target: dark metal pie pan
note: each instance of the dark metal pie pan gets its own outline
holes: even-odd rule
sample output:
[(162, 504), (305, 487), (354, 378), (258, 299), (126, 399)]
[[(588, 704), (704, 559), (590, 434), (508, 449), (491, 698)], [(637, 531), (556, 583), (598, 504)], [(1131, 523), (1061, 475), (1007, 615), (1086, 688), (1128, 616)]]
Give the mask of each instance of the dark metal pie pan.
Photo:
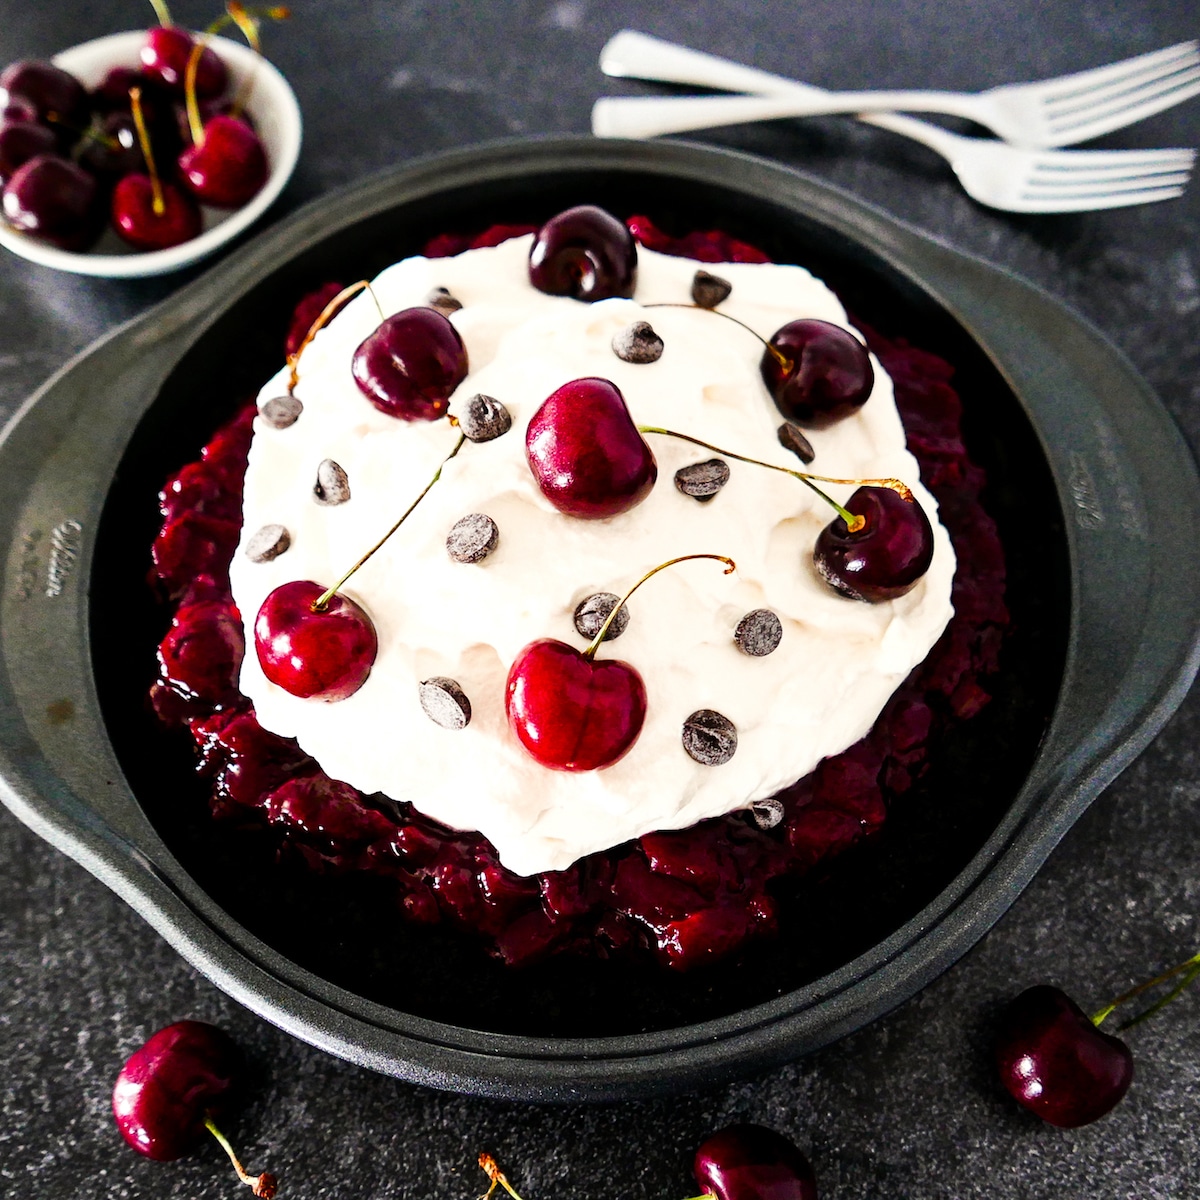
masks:
[[(317, 201), (263, 234), (150, 312), (110, 334), (63, 369), (21, 408), (0, 439), (0, 535), (5, 563), (0, 618), (0, 796), (21, 819), (119, 893), (185, 957), (231, 995), (295, 1035), (353, 1061), (424, 1085), (542, 1102), (611, 1099), (711, 1084), (785, 1061), (852, 1031), (902, 1002), (954, 962), (1002, 915), (1086, 805), (1147, 745), (1182, 699), (1196, 670), (1200, 606), (1200, 488), (1191, 455), (1161, 404), (1120, 354), (1085, 322), (1029, 283), (954, 250), (815, 180), (755, 158), (680, 144), (561, 139), (497, 143), (420, 161)], [(563, 958), (517, 972), (493, 964), (467, 936), (404, 926), (380, 885), (351, 877), (317, 879), (274, 864), (261, 835), (211, 823), (185, 740), (161, 733), (144, 705), (165, 618), (144, 583), (160, 485), (277, 366), (290, 308), (302, 292), (329, 279), (357, 280), (418, 249), (435, 233), (535, 220), (584, 200), (649, 217), (671, 232), (720, 227), (829, 279), (858, 318), (954, 362), (970, 452), (989, 474), (984, 499), (1005, 543), (1013, 621), (989, 707), (945, 737), (924, 780), (895, 807), (882, 834), (783, 895), (783, 933), (721, 965), (678, 977), (655, 966)]]

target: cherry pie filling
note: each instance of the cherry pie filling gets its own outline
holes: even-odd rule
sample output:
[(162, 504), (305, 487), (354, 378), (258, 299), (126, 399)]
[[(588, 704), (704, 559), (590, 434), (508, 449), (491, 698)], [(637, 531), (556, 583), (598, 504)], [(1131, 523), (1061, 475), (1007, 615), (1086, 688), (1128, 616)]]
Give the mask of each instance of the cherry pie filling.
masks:
[[(400, 911), (413, 923), (450, 923), (483, 938), (488, 950), (510, 965), (527, 964), (559, 952), (599, 955), (651, 954), (668, 967), (681, 970), (716, 961), (751, 939), (776, 933), (779, 919), (773, 887), (824, 862), (881, 829), (890, 805), (925, 771), (932, 750), (947, 726), (978, 714), (990, 699), (984, 680), (996, 670), (1009, 616), (1004, 600), (1005, 558), (996, 527), (980, 503), (985, 473), (970, 460), (962, 440), (960, 399), (949, 383), (954, 367), (934, 355), (860, 325), (869, 346), (893, 380), (896, 402), (925, 485), (934, 494), (957, 557), (952, 619), (931, 653), (893, 695), (867, 736), (778, 794), (783, 819), (764, 829), (751, 812), (737, 812), (678, 831), (656, 832), (574, 863), (569, 869), (523, 878), (504, 868), (482, 834), (450, 830), (406, 805), (368, 796), (328, 775), (295, 742), (263, 730), (237, 684), (245, 648), (242, 620), (230, 593), (228, 569), (240, 537), (242, 488), (256, 408), (248, 403), (159, 494), (163, 525), (154, 542), (151, 580), (172, 608), (171, 626), (159, 645), (159, 677), (151, 689), (152, 705), (163, 724), (188, 728), (196, 745), (199, 771), (211, 780), (211, 810), (215, 820), (258, 821), (280, 834), (280, 853), (296, 855), (317, 872), (367, 872), (392, 882)], [(628, 222), (641, 245), (708, 263), (768, 261), (759, 250), (718, 230), (670, 238), (642, 216)], [(430, 258), (493, 244), (532, 230), (531, 226), (495, 226), (476, 237), (442, 235), (425, 248)], [(300, 301), (293, 322), (289, 354), (340, 284), (331, 284)]]

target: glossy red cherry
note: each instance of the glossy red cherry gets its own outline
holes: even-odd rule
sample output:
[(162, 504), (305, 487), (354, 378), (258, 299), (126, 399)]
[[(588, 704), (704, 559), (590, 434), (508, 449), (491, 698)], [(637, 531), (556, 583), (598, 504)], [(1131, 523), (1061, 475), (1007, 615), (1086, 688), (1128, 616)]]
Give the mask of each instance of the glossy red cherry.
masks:
[(5, 218), (16, 228), (39, 237), (61, 248), (72, 251), (83, 251), (96, 239), (102, 222), (97, 215), (102, 211), (97, 202), (97, 185), (92, 176), (73, 163), (56, 155), (42, 154), (23, 163), (6, 183), (3, 193), (3, 210)]
[(130, 113), (115, 111), (105, 115), (97, 127), (92, 128), (77, 154), (78, 165), (106, 181), (114, 181), (129, 173), (146, 171), (145, 160), (139, 143), (134, 119)]
[[(195, 43), (191, 34), (186, 30), (172, 26), (159, 26), (148, 30), (146, 41), (139, 54), (144, 73), (176, 95), (184, 94), (187, 68)], [(220, 95), (228, 85), (228, 74), (223, 62), (209, 46), (201, 52), (196, 74), (196, 89), (198, 96), (207, 98)]]
[(635, 240), (625, 224), (601, 208), (584, 205), (568, 209), (547, 221), (536, 234), (531, 250), (529, 265), (530, 281), (536, 289), (552, 295), (562, 295), (589, 302), (615, 297), (632, 297), (636, 281), (637, 254)]
[(647, 497), (657, 478), (657, 463), (651, 450), (636, 427), (620, 390), (609, 380), (594, 377), (574, 380), (557, 389), (539, 408), (529, 423), (526, 436), (526, 455), (531, 470), (543, 494), (561, 513), (590, 520), (613, 516), (633, 508)]
[(190, 196), (170, 183), (160, 183), (162, 212), (156, 210), (154, 190), (150, 175), (134, 172), (121, 179), (114, 190), (111, 203), (112, 224), (121, 238), (139, 250), (157, 250), (174, 246), (198, 236), (201, 230), (201, 216), (198, 206)]
[(777, 1132), (759, 1125), (747, 1123), (730, 1126), (707, 1139), (697, 1150), (694, 1158), (693, 1171), (699, 1186), (718, 1200), (817, 1200), (816, 1180), (811, 1164), (792, 1142)]
[(1052, 1125), (1071, 1129), (1095, 1121), (1113, 1108), (1127, 1092), (1133, 1077), (1133, 1057), (1125, 1041), (1101, 1031), (1073, 1000), (1058, 988), (1041, 984), (1024, 991), (1005, 1009), (996, 1051), (996, 1062), (1004, 1088), (1021, 1104)]
[(178, 158), (178, 166), (186, 186), (203, 203), (219, 207), (240, 207), (253, 198), (267, 181), (269, 168), (264, 147), (256, 132), (245, 122), (229, 115), (216, 115), (206, 122), (202, 141), (187, 148)]
[(55, 133), (47, 127), (31, 121), (7, 121), (0, 125), (0, 185), (6, 183), (21, 165), (38, 155), (54, 153), (59, 145)]
[(222, 1030), (200, 1021), (184, 1020), (160, 1030), (129, 1057), (119, 1073), (112, 1094), (113, 1113), (118, 1128), (133, 1150), (159, 1161), (172, 1161), (189, 1151), (205, 1133), (204, 1118), (218, 1114), (234, 1089), (241, 1058), (232, 1040)]
[(49, 62), (27, 60), (11, 64), (0, 75), (0, 111), (15, 105), (26, 111), (32, 110), (32, 119), (55, 126), (61, 140), (70, 145), (89, 121), (90, 104), (87, 92), (74, 76)]
[(380, 411), (404, 420), (432, 420), (440, 418), (447, 411), (450, 396), (468, 374), (467, 353), (461, 337), (453, 325), (442, 313), (427, 307), (405, 309), (385, 319), (357, 348), (352, 359), (352, 374), (361, 392)]
[(644, 681), (635, 668), (618, 660), (592, 660), (571, 646), (554, 639), (541, 639), (528, 644), (512, 663), (506, 682), (506, 710), (510, 725), (525, 748), (544, 766), (575, 772), (601, 769), (618, 761), (634, 744), (644, 723), (647, 702)]
[(851, 534), (845, 520), (839, 515), (819, 534), (812, 559), (819, 573), (836, 590), (853, 599), (875, 603), (894, 599), (910, 591), (931, 565), (933, 550), (933, 532), (928, 518), (918, 501), (906, 499), (890, 487), (864, 486), (857, 489), (844, 506), (850, 513), (865, 518), (864, 527)]
[(356, 692), (368, 678), (379, 649), (376, 632), (370, 617), (357, 603), (338, 592), (321, 612), (312, 607), (327, 589), (312, 581), (293, 581), (277, 587), (265, 598), (255, 620), (255, 649), (265, 677), (296, 697), (333, 701), (344, 700)]
[(771, 336), (761, 364), (762, 376), (780, 412), (788, 419), (807, 428), (822, 429), (852, 414), (869, 398), (874, 382), (873, 370), (867, 349), (853, 334), (835, 324), (813, 319), (801, 319), (786, 324)]

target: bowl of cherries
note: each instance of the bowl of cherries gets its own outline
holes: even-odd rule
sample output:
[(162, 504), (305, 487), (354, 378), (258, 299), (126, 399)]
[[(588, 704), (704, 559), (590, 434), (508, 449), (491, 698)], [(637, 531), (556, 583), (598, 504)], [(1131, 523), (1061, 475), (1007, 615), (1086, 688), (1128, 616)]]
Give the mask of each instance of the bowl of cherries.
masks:
[[(249, 12), (234, 0), (203, 36), (173, 25), (164, 4), (155, 4), (161, 23), (150, 30), (116, 33), (69, 48), (48, 61), (22, 60), (0, 71), (0, 245), (36, 263), (80, 274), (117, 278), (145, 277), (175, 270), (200, 260), (249, 227), (278, 197), (295, 167), (301, 143), (301, 116), (295, 95), (283, 76), (258, 52), (260, 18), (282, 19), (288, 12), (282, 7)], [(231, 24), (246, 35), (246, 45), (213, 34)]]

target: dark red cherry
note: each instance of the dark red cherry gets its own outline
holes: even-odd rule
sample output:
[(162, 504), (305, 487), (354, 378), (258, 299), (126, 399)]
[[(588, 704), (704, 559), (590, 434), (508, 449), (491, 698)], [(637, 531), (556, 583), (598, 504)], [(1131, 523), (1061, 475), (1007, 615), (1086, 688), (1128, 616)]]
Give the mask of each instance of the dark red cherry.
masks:
[(699, 1186), (718, 1200), (817, 1200), (816, 1180), (811, 1164), (792, 1142), (777, 1132), (757, 1124), (738, 1124), (726, 1128), (711, 1136), (697, 1149), (692, 1170)]
[(647, 702), (644, 681), (634, 667), (618, 660), (593, 660), (580, 651), (555, 639), (541, 639), (528, 644), (512, 663), (506, 682), (506, 710), (510, 725), (525, 748), (544, 766), (575, 772), (600, 769), (619, 761), (635, 742), (644, 723)]
[(190, 196), (172, 184), (164, 182), (160, 184), (162, 212), (156, 211), (153, 184), (149, 175), (133, 172), (119, 181), (112, 195), (111, 214), (113, 226), (122, 239), (139, 250), (154, 250), (163, 249), (191, 240), (201, 232), (201, 218), (199, 208)]
[(117, 1077), (111, 1098), (116, 1125), (131, 1147), (150, 1158), (161, 1161), (175, 1160), (193, 1147), (205, 1131), (205, 1118), (217, 1114), (234, 1088), (240, 1067), (240, 1056), (232, 1040), (222, 1030), (200, 1021), (184, 1020), (160, 1030), (128, 1058)]
[(361, 392), (380, 411), (404, 420), (435, 420), (446, 414), (450, 396), (468, 374), (468, 358), (462, 339), (455, 327), (442, 313), (427, 307), (405, 309), (385, 319), (357, 348), (352, 359), (352, 374)]
[(357, 603), (340, 593), (332, 597), (324, 611), (313, 611), (313, 604), (327, 589), (312, 581), (293, 581), (277, 587), (265, 598), (255, 620), (255, 646), (259, 662), (266, 678), (296, 697), (333, 701), (347, 699), (363, 685), (370, 673), (378, 651), (377, 633), (369, 616)]
[(780, 412), (788, 419), (807, 428), (822, 429), (852, 414), (869, 398), (874, 382), (873, 370), (867, 350), (853, 334), (835, 324), (813, 319), (801, 319), (786, 324), (772, 335), (769, 344), (785, 358), (786, 365), (769, 349), (765, 350), (761, 365), (762, 376)]
[(31, 121), (8, 121), (0, 125), (0, 185), (6, 183), (21, 165), (38, 155), (54, 153), (59, 145), (54, 132), (47, 127)]
[(649, 493), (657, 479), (657, 465), (653, 453), (637, 429), (620, 390), (610, 380), (590, 377), (574, 380), (557, 389), (536, 411), (526, 431), (526, 454), (532, 472), (544, 495), (561, 513), (590, 520), (613, 516), (637, 506)]
[(537, 290), (553, 295), (563, 295), (589, 302), (615, 297), (632, 297), (636, 281), (637, 253), (633, 236), (623, 223), (600, 207), (585, 205), (566, 210), (546, 222), (535, 236), (529, 259), (530, 281)]
[(97, 218), (103, 212), (97, 202), (97, 185), (93, 177), (72, 162), (55, 155), (43, 154), (29, 160), (20, 166), (5, 185), (3, 193), (3, 215), (15, 228), (37, 236), (63, 249), (74, 251), (84, 250), (95, 240), (103, 220)]
[(836, 590), (852, 598), (874, 603), (894, 599), (910, 591), (929, 568), (933, 552), (933, 532), (928, 518), (918, 501), (905, 499), (890, 487), (864, 486), (857, 489), (844, 506), (848, 511), (865, 519), (863, 528), (852, 534), (842, 516), (836, 517), (818, 536), (813, 557), (818, 572)]
[(145, 171), (145, 163), (132, 114), (118, 111), (107, 114), (86, 138), (78, 155), (79, 164), (94, 174), (115, 179), (130, 173)]
[(205, 124), (203, 141), (186, 149), (179, 157), (178, 166), (186, 185), (202, 203), (220, 207), (234, 208), (245, 204), (256, 195), (268, 178), (269, 170), (265, 150), (257, 134), (243, 121), (228, 115), (217, 115)]
[(0, 111), (14, 104), (26, 111), (32, 109), (35, 119), (40, 123), (53, 125), (64, 143), (70, 145), (88, 123), (90, 104), (87, 92), (74, 76), (51, 63), (42, 61), (20, 61), (10, 65), (0, 75)]
[[(188, 62), (195, 43), (191, 33), (175, 26), (159, 26), (148, 30), (147, 39), (139, 54), (145, 74), (163, 85), (174, 94), (183, 96)], [(198, 95), (205, 98), (220, 95), (227, 88), (228, 76), (224, 63), (211, 48), (206, 47), (200, 56), (196, 76), (196, 90)]]
[(1021, 1104), (1052, 1125), (1071, 1129), (1094, 1121), (1109, 1112), (1123, 1098), (1133, 1078), (1133, 1056), (1124, 1041), (1101, 1031), (1073, 1000), (1058, 988), (1042, 984), (1023, 991), (1005, 1010), (996, 1049), (996, 1062), (1004, 1088)]

